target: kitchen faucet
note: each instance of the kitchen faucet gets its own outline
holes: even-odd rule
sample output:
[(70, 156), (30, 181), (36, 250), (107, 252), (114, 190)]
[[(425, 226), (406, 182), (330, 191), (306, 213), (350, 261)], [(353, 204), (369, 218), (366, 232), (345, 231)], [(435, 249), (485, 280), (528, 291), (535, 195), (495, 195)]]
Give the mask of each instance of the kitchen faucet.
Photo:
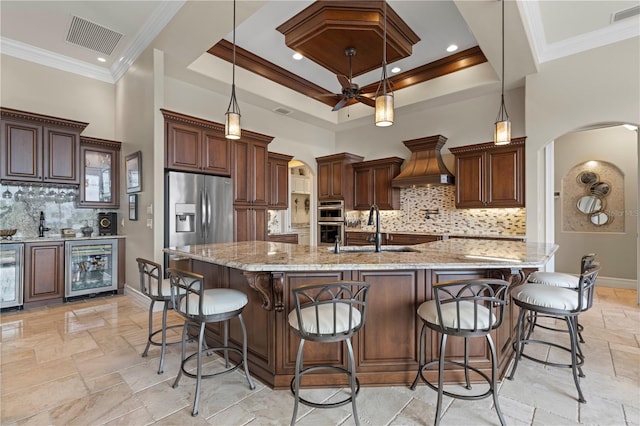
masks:
[(373, 214), (375, 210), (376, 216), (376, 227), (375, 236), (368, 240), (375, 243), (375, 252), (381, 252), (381, 246), (382, 238), (380, 230), (380, 214), (378, 206), (375, 204), (373, 204), (370, 209), (368, 223), (369, 226), (373, 225)]
[(40, 212), (38, 231), (39, 233), (39, 237), (44, 237), (44, 232), (46, 231), (50, 231), (50, 228), (46, 227), (45, 226), (45, 216), (43, 211)]

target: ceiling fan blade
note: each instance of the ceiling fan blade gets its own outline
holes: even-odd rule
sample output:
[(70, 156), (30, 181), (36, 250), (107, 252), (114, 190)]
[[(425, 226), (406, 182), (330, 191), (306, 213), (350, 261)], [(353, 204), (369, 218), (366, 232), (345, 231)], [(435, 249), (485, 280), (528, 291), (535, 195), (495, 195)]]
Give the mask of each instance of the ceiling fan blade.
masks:
[(333, 108), (332, 111), (337, 111), (343, 107), (347, 102), (348, 101), (347, 98), (344, 98), (338, 102)]
[(355, 97), (358, 101), (372, 107), (375, 107), (375, 99), (373, 99), (363, 96), (359, 95)]
[(347, 90), (351, 90), (351, 83), (347, 77), (343, 75), (338, 75), (336, 76), (342, 88)]

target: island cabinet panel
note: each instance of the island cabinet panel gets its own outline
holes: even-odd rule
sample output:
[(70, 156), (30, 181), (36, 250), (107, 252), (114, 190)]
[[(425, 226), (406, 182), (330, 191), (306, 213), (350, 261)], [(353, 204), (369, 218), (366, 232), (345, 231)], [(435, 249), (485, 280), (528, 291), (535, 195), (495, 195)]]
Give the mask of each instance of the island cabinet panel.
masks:
[(456, 179), (456, 208), (477, 208), (494, 207), (498, 208), (525, 207), (524, 191), (525, 165), (525, 137), (512, 139), (510, 145), (498, 146), (490, 143), (450, 148), (451, 152), (455, 155)]

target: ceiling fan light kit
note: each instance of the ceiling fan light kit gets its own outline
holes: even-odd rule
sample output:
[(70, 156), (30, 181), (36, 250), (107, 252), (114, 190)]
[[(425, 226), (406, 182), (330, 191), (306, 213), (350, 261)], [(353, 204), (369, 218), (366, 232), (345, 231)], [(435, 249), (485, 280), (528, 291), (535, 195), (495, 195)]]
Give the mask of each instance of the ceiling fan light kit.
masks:
[(383, 34), (383, 51), (382, 74), (380, 83), (376, 92), (375, 101), (375, 125), (379, 127), (387, 127), (393, 125), (394, 115), (394, 99), (390, 84), (387, 75), (387, 61), (386, 54), (387, 36), (386, 38), (387, 26), (386, 22), (387, 20), (386, 11), (387, 5), (385, 0), (383, 3), (384, 12), (383, 17), (384, 21)]
[(231, 97), (225, 116), (225, 138), (230, 139), (240, 139), (241, 135), (241, 129), (240, 118), (241, 116), (239, 106), (237, 102), (235, 90), (235, 73), (236, 51), (236, 42), (235, 38), (236, 28), (236, 0), (233, 0), (233, 51), (232, 74), (232, 84)]
[(505, 145), (511, 143), (511, 125), (504, 101), (504, 72), (505, 64), (504, 45), (505, 41), (504, 30), (504, 7), (505, 1), (503, 0), (501, 2), (502, 13), (501, 17), (502, 23), (502, 77), (501, 100), (500, 108), (495, 122), (494, 139), (494, 145)]

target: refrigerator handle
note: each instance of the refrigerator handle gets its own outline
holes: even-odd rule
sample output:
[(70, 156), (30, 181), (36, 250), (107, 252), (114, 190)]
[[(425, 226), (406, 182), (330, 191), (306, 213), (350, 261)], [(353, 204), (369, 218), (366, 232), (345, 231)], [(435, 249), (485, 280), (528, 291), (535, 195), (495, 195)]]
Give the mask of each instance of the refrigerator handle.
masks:
[(205, 191), (204, 189), (200, 191), (200, 208), (201, 210), (200, 215), (201, 227), (200, 231), (201, 233), (201, 237), (204, 241), (206, 237), (206, 220), (205, 199)]
[[(210, 195), (208, 189), (205, 190), (206, 200), (206, 225), (207, 233), (208, 234), (210, 230), (211, 222), (211, 204)], [(207, 235), (207, 239), (208, 239), (208, 235)]]

